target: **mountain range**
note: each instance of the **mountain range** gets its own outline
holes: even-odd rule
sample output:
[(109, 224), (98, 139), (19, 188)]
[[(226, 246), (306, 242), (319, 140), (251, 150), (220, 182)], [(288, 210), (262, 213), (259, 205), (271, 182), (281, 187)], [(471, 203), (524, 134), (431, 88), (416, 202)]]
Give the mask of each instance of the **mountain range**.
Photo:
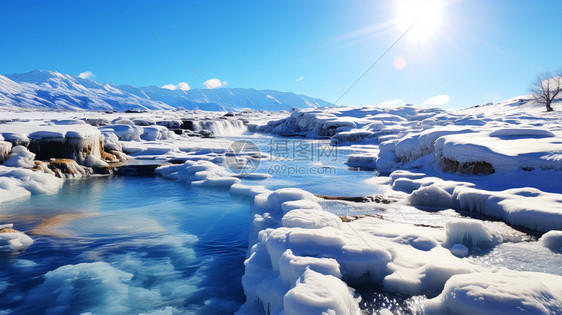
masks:
[(295, 94), (291, 92), (283, 92), (272, 90), (260, 90), (240, 88), (192, 89), (187, 91), (179, 89), (172, 90), (155, 86), (141, 87), (135, 87), (127, 85), (116, 85), (109, 83), (99, 83), (92, 80), (53, 71), (47, 71), (36, 70), (30, 72), (19, 74), (0, 75), (0, 109), (16, 109), (85, 110), (114, 110), (118, 111), (133, 110), (148, 110), (171, 109), (182, 107), (186, 109), (197, 109), (215, 111), (228, 111), (249, 108), (259, 110), (290, 110), (294, 108), (317, 107), (328, 107), (333, 105), (323, 100)]

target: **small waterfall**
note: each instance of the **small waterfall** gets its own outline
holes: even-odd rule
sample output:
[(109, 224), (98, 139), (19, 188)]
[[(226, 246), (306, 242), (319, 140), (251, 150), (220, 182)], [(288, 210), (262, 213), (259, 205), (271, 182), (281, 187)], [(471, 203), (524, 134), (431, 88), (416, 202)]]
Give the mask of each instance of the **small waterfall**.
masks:
[(240, 135), (247, 131), (246, 125), (240, 120), (202, 120), (200, 121), (194, 121), (193, 128), (194, 126), (194, 131), (207, 130), (211, 131), (217, 136), (227, 136)]

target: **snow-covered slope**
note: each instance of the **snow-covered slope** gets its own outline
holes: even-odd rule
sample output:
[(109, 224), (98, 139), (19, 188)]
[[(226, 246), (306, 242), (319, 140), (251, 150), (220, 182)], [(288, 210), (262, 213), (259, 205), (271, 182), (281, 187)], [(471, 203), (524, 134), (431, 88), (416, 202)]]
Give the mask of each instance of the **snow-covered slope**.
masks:
[(118, 86), (108, 83), (99, 83), (91, 80), (57, 72), (37, 70), (21, 74), (0, 75), (0, 108), (76, 110), (84, 109), (91, 110), (143, 110), (172, 109), (179, 106), (189, 109), (198, 108), (204, 110), (221, 111), (246, 108), (272, 110), (289, 110), (293, 108), (301, 108), (323, 106), (331, 106), (328, 102), (303, 96), (288, 92), (236, 88), (232, 89), (221, 89), (171, 90), (154, 86), (139, 88), (124, 85)]
[(91, 80), (49, 71), (33, 71), (23, 74), (14, 74), (0, 77), (0, 107), (15, 107), (29, 109), (46, 109), (69, 110), (86, 109), (95, 110), (162, 109), (171, 109), (172, 107), (162, 102), (143, 99), (118, 89), (110, 84), (102, 84)]

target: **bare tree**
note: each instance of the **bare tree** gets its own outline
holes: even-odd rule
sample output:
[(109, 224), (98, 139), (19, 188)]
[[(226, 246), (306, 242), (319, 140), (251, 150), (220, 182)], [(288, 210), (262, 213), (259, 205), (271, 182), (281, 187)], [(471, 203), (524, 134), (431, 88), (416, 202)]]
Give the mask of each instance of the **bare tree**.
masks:
[(533, 83), (531, 91), (535, 101), (546, 106), (547, 111), (553, 111), (551, 105), (554, 100), (559, 94), (562, 90), (562, 70), (559, 70), (554, 76), (549, 72), (544, 73), (538, 76)]

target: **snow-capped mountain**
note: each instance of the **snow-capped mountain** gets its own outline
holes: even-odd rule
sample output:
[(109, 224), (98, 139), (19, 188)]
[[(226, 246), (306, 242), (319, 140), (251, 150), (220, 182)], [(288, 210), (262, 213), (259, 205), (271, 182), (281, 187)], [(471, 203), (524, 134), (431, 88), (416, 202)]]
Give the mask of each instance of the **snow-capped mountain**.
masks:
[(189, 109), (199, 108), (203, 110), (218, 111), (246, 108), (272, 110), (288, 110), (296, 108), (331, 106), (328, 102), (288, 92), (282, 92), (270, 90), (260, 90), (237, 88), (230, 89), (226, 88), (215, 89), (171, 90), (154, 86), (137, 88), (125, 85), (118, 86), (108, 83), (99, 83), (92, 80), (57, 72), (37, 70), (21, 74), (0, 75), (0, 108), (8, 108), (12, 107), (34, 109), (77, 110), (83, 109), (94, 110), (145, 110), (172, 109), (179, 106)]
[(327, 107), (332, 106), (332, 104), (322, 100), (296, 94), (289, 92), (283, 92), (272, 90), (260, 90), (241, 88), (196, 89), (184, 91), (179, 89), (173, 90), (153, 86), (138, 88), (127, 86), (116, 86), (121, 90), (126, 91), (142, 98), (161, 101), (175, 107), (181, 106), (190, 109), (197, 105), (200, 109), (213, 110), (229, 110), (232, 108), (238, 109), (245, 108), (271, 110), (289, 110), (293, 108), (322, 107)]
[(171, 109), (172, 107), (162, 102), (151, 100), (142, 99), (132, 94), (122, 91), (110, 84), (102, 84), (94, 81), (56, 72), (38, 70), (20, 74), (13, 74), (5, 76), (0, 76), (0, 107), (14, 106), (19, 108), (42, 109), (73, 110), (83, 109), (98, 110), (156, 109)]

